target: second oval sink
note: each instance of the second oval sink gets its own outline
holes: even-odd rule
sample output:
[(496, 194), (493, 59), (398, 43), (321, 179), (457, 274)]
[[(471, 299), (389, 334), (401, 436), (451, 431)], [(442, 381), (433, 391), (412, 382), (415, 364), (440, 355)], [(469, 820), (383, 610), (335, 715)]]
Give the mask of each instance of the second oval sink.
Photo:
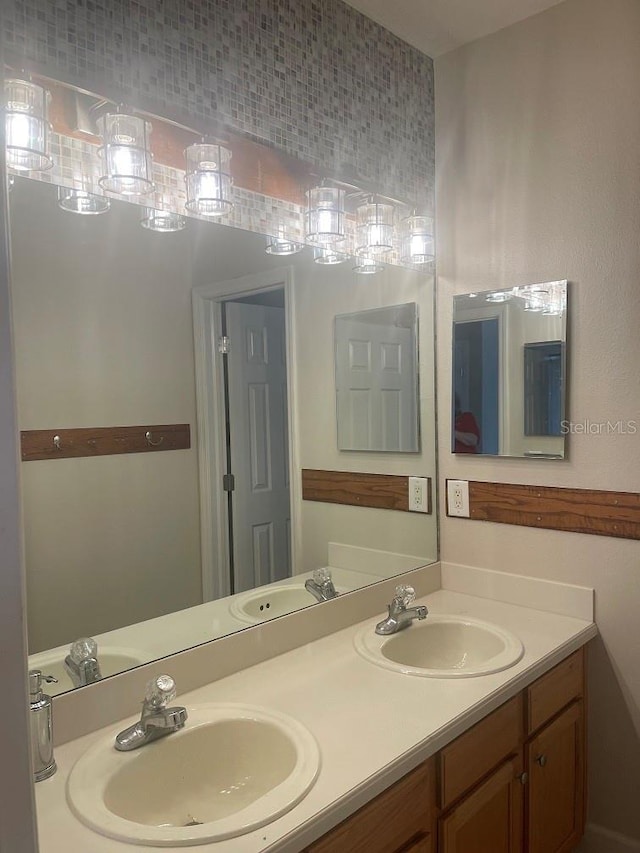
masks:
[(102, 834), (131, 843), (165, 847), (183, 846), (218, 841), (246, 833), (276, 819), (297, 804), (313, 785), (319, 770), (319, 751), (313, 736), (297, 721), (281, 713), (245, 706), (227, 705), (203, 706), (190, 710), (185, 729), (130, 752), (122, 753), (114, 750), (112, 734), (92, 747), (75, 765), (68, 780), (67, 797), (73, 812), (82, 822)]
[(478, 676), (501, 671), (513, 665), (522, 657), (524, 650), (521, 641), (510, 632), (490, 623), (468, 617), (437, 615), (428, 615), (424, 621), (414, 623), (409, 627), (395, 634), (383, 637), (375, 634), (373, 626), (368, 626), (357, 635), (354, 641), (357, 651), (369, 661), (385, 668), (411, 675), (439, 678), (457, 678)]

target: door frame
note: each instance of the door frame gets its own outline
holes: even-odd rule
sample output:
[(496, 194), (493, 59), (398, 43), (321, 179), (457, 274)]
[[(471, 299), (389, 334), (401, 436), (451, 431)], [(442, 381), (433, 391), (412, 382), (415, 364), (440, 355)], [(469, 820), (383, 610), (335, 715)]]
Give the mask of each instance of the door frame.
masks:
[(218, 340), (221, 335), (220, 303), (232, 297), (245, 297), (256, 293), (280, 288), (284, 289), (289, 446), (288, 450), (290, 478), (291, 540), (292, 565), (297, 566), (301, 549), (301, 521), (300, 517), (301, 485), (299, 474), (299, 441), (296, 403), (295, 342), (294, 269), (288, 266), (194, 288), (192, 292), (193, 315), (200, 511), (202, 580), (203, 602), (230, 594), (229, 572), (230, 548), (226, 499), (226, 492), (222, 492), (222, 478), (226, 470), (225, 410), (222, 396), (216, 389), (222, 389), (222, 358), (218, 350)]

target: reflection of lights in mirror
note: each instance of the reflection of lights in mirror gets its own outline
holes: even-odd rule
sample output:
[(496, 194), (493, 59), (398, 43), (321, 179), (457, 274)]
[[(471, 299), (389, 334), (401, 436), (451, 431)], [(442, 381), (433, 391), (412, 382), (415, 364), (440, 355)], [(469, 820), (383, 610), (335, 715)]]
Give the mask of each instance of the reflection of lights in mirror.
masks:
[(143, 208), (141, 216), (141, 226), (149, 230), (164, 233), (177, 232), (183, 230), (186, 226), (186, 221), (184, 217), (166, 210), (158, 210), (151, 208)]
[(267, 237), (267, 243), (265, 253), (278, 256), (286, 256), (296, 254), (304, 249), (304, 244), (293, 240), (285, 225), (280, 225), (277, 230), (277, 234), (272, 235)]
[(206, 217), (218, 217), (226, 214), (232, 209), (231, 192), (232, 181), (230, 170), (231, 151), (218, 143), (201, 142), (192, 144), (185, 150), (186, 170), (187, 210)]
[(6, 157), (8, 166), (19, 171), (45, 171), (52, 168), (53, 161), (49, 154), (49, 133), (50, 129), (47, 116), (49, 94), (43, 87), (25, 80), (15, 79), (7, 79), (4, 86), (5, 92)]
[(58, 187), (58, 206), (63, 210), (73, 213), (84, 215), (98, 215), (108, 212), (110, 208), (110, 202), (108, 198), (90, 193), (83, 190), (69, 189), (62, 187)]
[(101, 187), (108, 191), (127, 196), (146, 195), (154, 189), (152, 174), (152, 158), (149, 141), (151, 130), (151, 124), (141, 117), (130, 115), (123, 112), (105, 114), (97, 120), (102, 139), (101, 155), (103, 172), (98, 181)]
[(313, 258), (315, 263), (323, 265), (335, 265), (343, 263), (349, 260), (350, 255), (347, 253), (339, 250), (330, 246), (324, 247), (317, 247), (313, 249)]
[(379, 272), (384, 269), (384, 264), (374, 258), (359, 256), (355, 258), (355, 262), (353, 267), (353, 271), (359, 274), (366, 275), (371, 275)]
[(413, 214), (403, 220), (401, 240), (401, 262), (420, 265), (430, 263), (434, 258), (434, 229), (433, 218), (428, 216)]
[(393, 235), (394, 209), (393, 205), (376, 201), (367, 201), (356, 209), (356, 238), (355, 253), (370, 258), (380, 255), (388, 254), (393, 248)]
[(504, 291), (495, 291), (490, 293), (485, 296), (485, 301), (489, 303), (493, 303), (498, 304), (506, 302), (511, 299), (513, 294), (509, 289)]
[(306, 237), (310, 243), (321, 244), (330, 244), (344, 240), (346, 235), (345, 228), (345, 194), (344, 190), (334, 187), (321, 186), (310, 189), (306, 193), (308, 203)]

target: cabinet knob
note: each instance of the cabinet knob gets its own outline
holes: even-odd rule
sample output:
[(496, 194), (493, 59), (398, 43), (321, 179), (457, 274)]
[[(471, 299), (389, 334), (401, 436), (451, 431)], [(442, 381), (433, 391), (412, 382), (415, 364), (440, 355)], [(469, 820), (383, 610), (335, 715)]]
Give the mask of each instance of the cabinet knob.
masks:
[(523, 786), (527, 783), (528, 779), (528, 773), (526, 772), (522, 772), (517, 778)]
[(541, 755), (535, 758), (536, 762), (542, 767), (546, 766), (547, 761), (547, 757), (545, 755)]

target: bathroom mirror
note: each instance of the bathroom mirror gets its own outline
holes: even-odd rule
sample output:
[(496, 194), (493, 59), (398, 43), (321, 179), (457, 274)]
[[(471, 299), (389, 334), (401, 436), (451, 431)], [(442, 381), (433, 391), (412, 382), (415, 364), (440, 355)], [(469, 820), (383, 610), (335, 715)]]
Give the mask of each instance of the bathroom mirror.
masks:
[[(113, 199), (108, 213), (88, 216), (61, 211), (55, 186), (16, 175), (10, 195), (13, 303), (19, 427), (22, 432), (158, 425), (188, 427), (191, 441), (183, 449), (23, 461), (22, 468), (30, 664), (60, 677), (59, 691), (73, 687), (62, 664), (72, 642), (85, 635), (97, 639), (103, 677), (315, 603), (303, 582), (317, 569), (330, 566), (337, 591), (342, 594), (437, 559), (436, 516), (301, 500), (301, 469), (435, 476), (435, 446), (433, 342), (433, 286), (431, 278), (414, 270), (388, 266), (374, 277), (355, 274), (350, 263), (333, 266), (315, 264), (311, 250), (287, 257), (268, 256), (264, 236), (192, 218), (181, 232), (161, 234), (141, 227), (142, 206)], [(336, 315), (374, 311), (402, 303), (420, 313), (419, 350), (421, 449), (418, 453), (346, 453), (337, 447), (333, 324)], [(271, 535), (277, 521), (238, 504), (239, 469), (235, 471), (236, 489), (222, 478), (227, 455), (242, 438), (238, 466), (249, 460), (257, 491), (278, 477), (287, 491), (277, 522), (285, 534)], [(270, 392), (257, 388), (263, 381), (232, 366), (233, 357), (250, 350), (258, 362), (268, 350), (279, 371)], [(271, 393), (275, 418), (270, 425), (260, 419)], [(243, 517), (251, 535), (235, 527)], [(168, 436), (146, 438), (157, 445)], [(269, 323), (277, 332), (261, 332)]]
[(417, 362), (418, 316), (415, 302), (337, 316), (335, 320), (335, 364), (338, 449), (343, 450), (360, 450), (384, 452), (418, 452), (420, 448), (418, 406), (419, 392)]
[(498, 290), (454, 296), (453, 317), (452, 452), (461, 453), (532, 458), (563, 459), (565, 454), (565, 433), (564, 429), (566, 385), (567, 281), (562, 280)]

